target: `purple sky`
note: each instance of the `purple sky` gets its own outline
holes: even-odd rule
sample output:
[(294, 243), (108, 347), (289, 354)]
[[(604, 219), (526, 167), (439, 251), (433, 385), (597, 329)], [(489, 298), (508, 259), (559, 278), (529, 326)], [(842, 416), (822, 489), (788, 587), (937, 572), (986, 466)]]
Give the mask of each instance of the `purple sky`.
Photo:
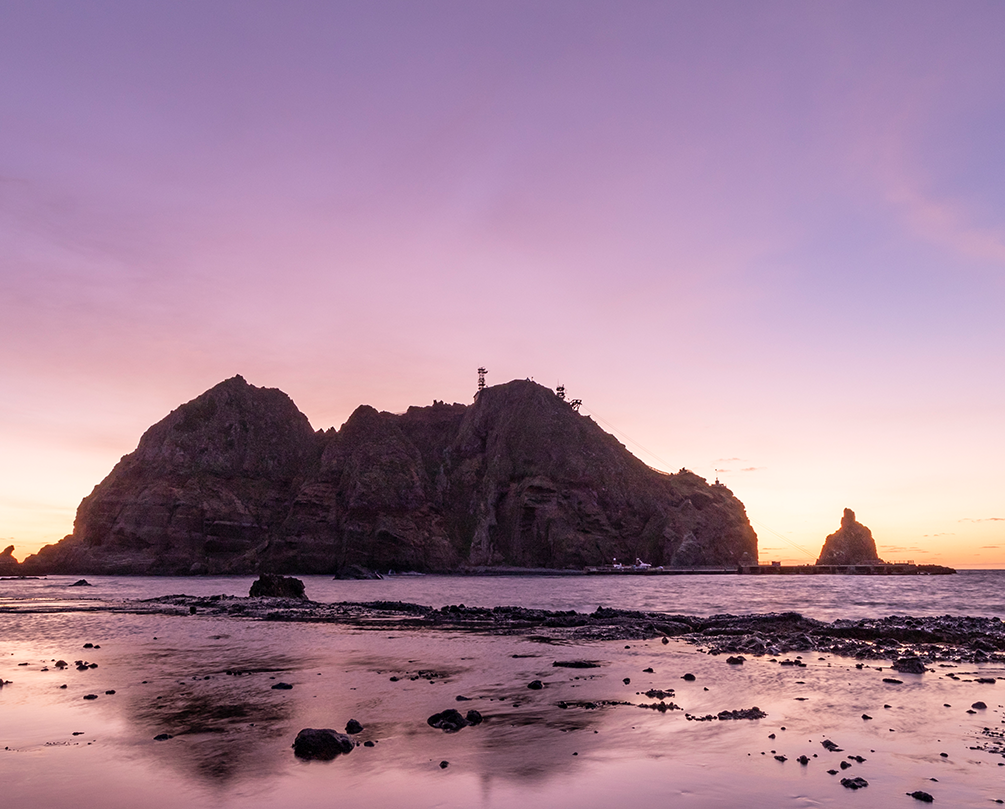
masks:
[(0, 9), (0, 537), (23, 555), (70, 532), (76, 505), (154, 421), (233, 373), (289, 393), (318, 429), (340, 425), (360, 402), (393, 411), (439, 399), (470, 402), (478, 365), (489, 366), (491, 384), (529, 376), (551, 387), (562, 381), (591, 414), (652, 466), (721, 477), (746, 505), (766, 560), (811, 561), (848, 506), (873, 530), (885, 558), (1005, 568), (1005, 47), (1005, 4), (998, 2), (456, 2), (6, 2)]

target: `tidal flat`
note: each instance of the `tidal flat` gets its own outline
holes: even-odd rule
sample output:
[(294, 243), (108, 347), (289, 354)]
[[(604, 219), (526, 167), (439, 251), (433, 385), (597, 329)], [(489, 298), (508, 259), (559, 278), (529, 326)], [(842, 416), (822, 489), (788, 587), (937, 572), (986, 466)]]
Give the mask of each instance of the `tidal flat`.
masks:
[[(735, 807), (918, 805), (922, 792), (944, 806), (988, 806), (1005, 799), (1002, 692), (1005, 664), (966, 640), (937, 648), (918, 621), (900, 619), (896, 626), (918, 634), (865, 639), (855, 655), (818, 648), (728, 654), (724, 646), (772, 636), (765, 628), (673, 636), (630, 629), (585, 633), (575, 619), (499, 627), (460, 621), (419, 625), (408, 607), (344, 609), (343, 620), (304, 619), (295, 606), (252, 599), (179, 596), (140, 602), (20, 605), (0, 615), (0, 766), (5, 806), (156, 807), (391, 806), (428, 807), (607, 807), (631, 801), (644, 805)], [(292, 741), (303, 727), (344, 729), (351, 719), (362, 725), (351, 752), (328, 761), (302, 761), (293, 754)], [(429, 716), (450, 709), (479, 712), (484, 721), (449, 734), (428, 724)], [(894, 671), (893, 661), (917, 655), (928, 661), (923, 672)]]

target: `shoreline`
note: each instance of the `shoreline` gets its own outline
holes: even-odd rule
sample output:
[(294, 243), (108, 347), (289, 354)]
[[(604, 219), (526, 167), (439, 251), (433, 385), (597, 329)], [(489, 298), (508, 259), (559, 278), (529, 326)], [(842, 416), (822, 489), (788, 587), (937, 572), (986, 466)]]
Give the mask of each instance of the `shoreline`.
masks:
[(567, 641), (679, 639), (711, 655), (773, 656), (811, 651), (870, 661), (912, 659), (918, 662), (905, 664), (923, 668), (940, 662), (1005, 664), (1005, 624), (997, 617), (951, 616), (921, 617), (907, 616), (821, 621), (793, 612), (700, 616), (599, 607), (592, 613), (523, 608), (518, 606), (477, 607), (460, 604), (439, 608), (401, 601), (319, 602), (303, 599), (219, 595), (199, 596), (176, 594), (141, 600), (129, 599), (111, 603), (75, 602), (41, 605), (25, 602), (0, 607), (0, 614), (93, 613), (124, 613), (142, 615), (204, 616), (228, 619), (296, 623), (336, 624), (362, 630), (460, 631), (496, 635), (534, 635)]
[[(394, 805), (518, 809), (525, 806), (602, 807), (628, 800), (655, 805), (771, 809), (849, 802), (854, 778), (866, 783), (866, 802), (913, 804), (908, 795), (922, 790), (948, 806), (978, 806), (1003, 797), (1000, 692), (1005, 670), (998, 619), (890, 617), (857, 621), (818, 622), (793, 613), (693, 616), (602, 608), (592, 613), (453, 605), (437, 609), (407, 602), (318, 602), (272, 598), (174, 595), (104, 604), (55, 604), (0, 613), (6, 625), (0, 669), (5, 720), (0, 764), (10, 776), (12, 806), (71, 805), (98, 809), (114, 794), (123, 802), (171, 807), (330, 805), (333, 777), (346, 800), (362, 808)], [(296, 759), (290, 745), (303, 727), (343, 729), (353, 719), (363, 726), (348, 753), (326, 762)], [(483, 721), (452, 733), (430, 726), (428, 719), (451, 708), (477, 711)], [(55, 659), (84, 663), (57, 669)]]

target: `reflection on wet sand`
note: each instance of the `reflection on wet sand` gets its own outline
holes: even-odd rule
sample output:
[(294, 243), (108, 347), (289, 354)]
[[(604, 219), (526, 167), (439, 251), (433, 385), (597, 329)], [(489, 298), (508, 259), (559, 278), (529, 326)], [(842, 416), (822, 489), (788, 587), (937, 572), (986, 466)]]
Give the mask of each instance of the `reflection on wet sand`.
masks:
[[(78, 809), (147, 804), (168, 807), (330, 806), (334, 783), (345, 800), (361, 807), (392, 805), (461, 807), (600, 806), (625, 801), (735, 807), (734, 787), (741, 783), (746, 807), (799, 806), (843, 800), (842, 776), (865, 778), (873, 804), (922, 788), (959, 806), (999, 799), (1000, 748), (981, 728), (1001, 724), (998, 672), (988, 666), (952, 666), (890, 678), (889, 662), (812, 654), (793, 665), (765, 656), (737, 665), (674, 640), (542, 644), (527, 637), (450, 632), (348, 631), (337, 626), (238, 621), (228, 618), (114, 615), (88, 618), (86, 640), (100, 640), (99, 669), (58, 673), (37, 661), (79, 650), (84, 637), (61, 619), (39, 616), (33, 627), (20, 623), (17, 652), (0, 659), (0, 676), (15, 683), (0, 692), (6, 715), (38, 719), (6, 729), (0, 759), (15, 806), (63, 804), (72, 790)], [(302, 727), (343, 729), (351, 718), (363, 725), (353, 752), (326, 763), (297, 761), (290, 746)], [(449, 734), (427, 725), (427, 717), (451, 709), (479, 711), (484, 721)], [(641, 708), (649, 688), (667, 693), (685, 710), (662, 713)], [(712, 720), (719, 713), (756, 707), (768, 715), (762, 719)], [(598, 668), (565, 668), (554, 662), (597, 660)], [(59, 771), (64, 792), (37, 773)], [(820, 746), (825, 738), (839, 743), (841, 754)], [(81, 739), (80, 746), (54, 746), (57, 741)], [(80, 699), (88, 691), (102, 695), (90, 703)], [(987, 709), (969, 708), (982, 697)]]
[(210, 638), (211, 644), (148, 649), (119, 662), (122, 671), (134, 684), (125, 699), (117, 703), (132, 730), (135, 745), (147, 755), (189, 777), (225, 788), (249, 779), (271, 778), (281, 771), (284, 763), (274, 755), (274, 748), (283, 745), (292, 712), (292, 701), (286, 692), (273, 689), (279, 676), (298, 671), (304, 663), (280, 652), (249, 655), (246, 649), (219, 643), (221, 637)]

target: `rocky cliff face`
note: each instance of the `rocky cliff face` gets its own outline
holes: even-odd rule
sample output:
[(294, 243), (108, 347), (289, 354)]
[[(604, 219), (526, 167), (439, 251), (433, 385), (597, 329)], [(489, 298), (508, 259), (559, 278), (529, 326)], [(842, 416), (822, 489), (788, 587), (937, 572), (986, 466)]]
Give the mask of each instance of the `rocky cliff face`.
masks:
[(544, 387), (525, 380), (485, 389), (470, 406), (437, 403), (395, 415), (360, 406), (339, 431), (315, 432), (285, 393), (251, 386), (236, 376), (179, 408), (144, 434), (136, 451), (125, 457), (79, 507), (73, 534), (22, 563), (25, 571), (188, 574), (207, 572), (335, 573), (356, 566), (378, 569), (450, 570), (498, 565), (567, 568), (641, 558), (656, 565), (726, 565), (757, 558), (756, 538), (741, 504), (724, 486), (711, 486), (690, 471), (669, 475), (650, 469), (611, 436)]
[(876, 544), (869, 529), (856, 521), (854, 511), (845, 508), (840, 529), (826, 538), (819, 558), (816, 563), (820, 565), (846, 565), (882, 563), (877, 551)]

